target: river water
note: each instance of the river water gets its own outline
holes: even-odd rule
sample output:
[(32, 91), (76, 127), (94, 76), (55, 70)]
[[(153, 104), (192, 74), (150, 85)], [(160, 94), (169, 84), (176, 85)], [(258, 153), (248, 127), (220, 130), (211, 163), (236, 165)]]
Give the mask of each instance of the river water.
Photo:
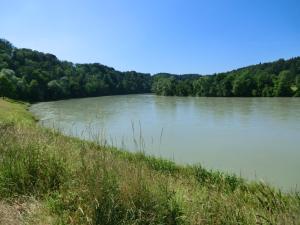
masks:
[(173, 160), (179, 163), (188, 164), (200, 163), (207, 168), (216, 169), (239, 175), (248, 179), (261, 180), (286, 190), (299, 189), (300, 183), (300, 98), (236, 98), (170, 97), (158, 96), (150, 95), (131, 95), (98, 97), (38, 103), (31, 106), (31, 111), (40, 119), (40, 123), (47, 127), (53, 127), (68, 135), (76, 136), (80, 138), (93, 140), (103, 144), (113, 145), (131, 151), (143, 151), (147, 154), (158, 156)]

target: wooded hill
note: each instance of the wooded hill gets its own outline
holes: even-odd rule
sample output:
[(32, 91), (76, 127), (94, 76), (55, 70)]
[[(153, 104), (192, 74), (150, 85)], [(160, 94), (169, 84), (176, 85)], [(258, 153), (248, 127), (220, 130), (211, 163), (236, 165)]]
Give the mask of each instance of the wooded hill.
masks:
[(133, 71), (121, 72), (107, 66), (98, 63), (84, 64), (76, 64), (66, 61), (61, 61), (54, 55), (23, 48), (16, 48), (8, 40), (0, 39), (0, 96), (4, 96), (16, 99), (24, 100), (32, 102), (82, 97), (122, 94), (145, 93), (153, 92), (159, 95), (198, 96), (239, 97), (247, 97), (300, 96), (300, 57), (285, 60), (281, 59), (275, 62), (259, 64), (246, 67), (228, 72), (210, 75), (189, 74), (179, 75), (164, 73), (156, 74), (152, 76), (147, 73), (141, 73)]

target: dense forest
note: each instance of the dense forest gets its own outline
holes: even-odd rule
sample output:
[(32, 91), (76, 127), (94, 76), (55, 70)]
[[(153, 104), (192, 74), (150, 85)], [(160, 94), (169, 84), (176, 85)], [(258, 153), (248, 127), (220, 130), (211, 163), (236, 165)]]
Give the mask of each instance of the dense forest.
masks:
[(203, 76), (187, 75), (158, 74), (153, 76), (152, 91), (159, 95), (176, 96), (204, 96), (227, 97), (277, 97), (300, 96), (300, 56), (286, 61), (282, 59), (275, 62), (255, 65), (235, 70), (229, 72)]
[(117, 71), (112, 68), (97, 63), (89, 64), (74, 64), (70, 62), (58, 60), (56, 56), (35, 51), (28, 49), (20, 49), (16, 48), (8, 41), (0, 39), (0, 95), (33, 102), (38, 101), (52, 100), (68, 98), (84, 97), (119, 94), (144, 93), (151, 91), (151, 78), (149, 74), (138, 73), (134, 71), (124, 72)]
[(86, 64), (76, 64), (66, 61), (62, 61), (52, 54), (47, 54), (29, 49), (19, 48), (14, 47), (11, 43), (4, 39), (0, 39), (0, 96), (4, 96), (16, 99), (24, 100), (32, 102), (70, 98), (121, 94), (144, 93), (154, 92), (159, 95), (194, 96), (222, 96), (226, 97), (235, 96), (241, 96), (245, 97), (256, 96), (272, 97), (273, 96), (300, 96), (300, 57), (295, 58), (288, 60), (281, 59), (275, 62), (255, 65), (224, 73), (203, 76), (196, 74), (175, 75), (166, 73), (161, 73), (153, 75), (133, 71), (121, 72), (98, 63)]

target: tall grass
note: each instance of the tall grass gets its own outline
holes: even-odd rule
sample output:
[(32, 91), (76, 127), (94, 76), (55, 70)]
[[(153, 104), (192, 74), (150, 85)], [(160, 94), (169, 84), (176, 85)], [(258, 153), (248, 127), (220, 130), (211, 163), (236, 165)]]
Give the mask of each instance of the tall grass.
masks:
[[(0, 105), (4, 105), (7, 111), (0, 110), (0, 200), (16, 200), (25, 196), (29, 196), (36, 199), (46, 210), (32, 216), (24, 216), (24, 220), (29, 223), (29, 218), (35, 218), (33, 224), (63, 224), (111, 225), (120, 224), (165, 224), (169, 225), (182, 224), (300, 224), (300, 200), (299, 193), (284, 193), (267, 185), (256, 182), (248, 182), (234, 175), (230, 175), (216, 171), (207, 170), (199, 165), (191, 166), (180, 166), (170, 161), (147, 156), (143, 152), (131, 153), (119, 150), (115, 148), (64, 136), (57, 132), (37, 126), (34, 122), (28, 122), (29, 115), (24, 106), (1, 101)], [(13, 112), (16, 120), (6, 115)], [(21, 118), (25, 115), (27, 122), (23, 123)]]
[(54, 151), (50, 151), (38, 143), (31, 142), (31, 139), (24, 140), (20, 131), (21, 128), (16, 126), (11, 123), (1, 123), (0, 128), (1, 141), (0, 144), (0, 196), (5, 197), (17, 195), (32, 194), (40, 195), (50, 191), (58, 190), (67, 174), (66, 166), (61, 157)]

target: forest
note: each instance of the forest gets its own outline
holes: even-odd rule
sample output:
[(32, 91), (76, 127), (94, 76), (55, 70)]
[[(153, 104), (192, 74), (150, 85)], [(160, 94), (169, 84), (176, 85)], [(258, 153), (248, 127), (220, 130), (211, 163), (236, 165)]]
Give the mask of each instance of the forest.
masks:
[(175, 75), (164, 73), (158, 74), (153, 76), (152, 91), (158, 95), (175, 96), (192, 96), (215, 97), (283, 97), (300, 96), (300, 57), (285, 60), (281, 59), (271, 63), (267, 63), (250, 66), (224, 73), (203, 76), (187, 75)]
[(16, 48), (8, 41), (4, 39), (0, 39), (0, 96), (32, 102), (84, 97), (88, 97), (108, 95), (143, 93), (154, 93), (158, 95), (173, 96), (242, 97), (281, 97), (300, 96), (300, 57), (293, 58), (288, 60), (280, 59), (274, 62), (249, 66), (228, 72), (209, 75), (191, 74), (184, 74), (180, 75), (165, 73), (152, 74), (133, 71), (121, 72), (99, 63), (81, 64), (75, 64), (71, 62), (59, 60), (55, 55), (40, 52), (24, 48)]
[(74, 64), (70, 62), (58, 60), (56, 56), (35, 51), (28, 49), (20, 49), (16, 48), (8, 41), (1, 39), (0, 44), (0, 95), (16, 99), (24, 100), (32, 102), (72, 98), (122, 94), (143, 93), (150, 92), (151, 86), (151, 81), (150, 74), (138, 73), (134, 71), (122, 72), (117, 71), (111, 68), (98, 63), (86, 64)]

